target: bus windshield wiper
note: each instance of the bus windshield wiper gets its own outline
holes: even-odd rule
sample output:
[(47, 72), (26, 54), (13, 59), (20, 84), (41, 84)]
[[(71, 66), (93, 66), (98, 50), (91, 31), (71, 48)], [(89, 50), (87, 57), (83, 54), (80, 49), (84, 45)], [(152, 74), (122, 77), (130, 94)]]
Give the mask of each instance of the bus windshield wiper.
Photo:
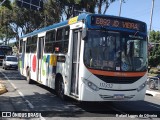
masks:
[(134, 34), (134, 36), (138, 35), (136, 34), (140, 32), (138, 31), (137, 30)]

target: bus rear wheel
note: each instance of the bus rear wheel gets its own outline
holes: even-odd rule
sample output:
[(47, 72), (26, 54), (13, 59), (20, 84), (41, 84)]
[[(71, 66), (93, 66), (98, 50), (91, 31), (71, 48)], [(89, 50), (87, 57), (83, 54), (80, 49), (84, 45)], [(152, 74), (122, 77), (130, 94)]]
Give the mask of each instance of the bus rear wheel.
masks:
[(64, 94), (64, 84), (62, 76), (61, 78), (60, 76), (57, 83), (57, 87), (56, 90), (59, 97), (64, 100), (66, 99), (66, 96)]

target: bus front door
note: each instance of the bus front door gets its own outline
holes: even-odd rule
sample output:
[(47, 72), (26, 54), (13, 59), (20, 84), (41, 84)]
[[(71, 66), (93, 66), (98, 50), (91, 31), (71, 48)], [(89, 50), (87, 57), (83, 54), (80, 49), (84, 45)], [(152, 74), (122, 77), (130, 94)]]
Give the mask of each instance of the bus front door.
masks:
[(38, 39), (38, 43), (37, 56), (37, 81), (41, 83), (42, 82), (41, 79), (41, 66), (43, 55), (44, 39), (44, 37), (39, 37)]
[(81, 31), (79, 30), (74, 30), (73, 33), (73, 39), (72, 54), (72, 64), (71, 79), (71, 94), (75, 96), (78, 96), (79, 93), (78, 88), (79, 80), (78, 82), (79, 72), (79, 64), (80, 58), (79, 60), (80, 56), (80, 52), (81, 40)]

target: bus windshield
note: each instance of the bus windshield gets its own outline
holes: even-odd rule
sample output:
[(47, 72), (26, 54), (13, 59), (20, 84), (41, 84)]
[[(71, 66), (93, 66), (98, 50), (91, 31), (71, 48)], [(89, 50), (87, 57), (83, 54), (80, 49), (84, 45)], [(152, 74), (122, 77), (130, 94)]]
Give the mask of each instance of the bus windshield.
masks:
[(11, 55), (12, 53), (12, 47), (5, 45), (0, 45), (0, 51), (3, 51), (4, 55)]
[(88, 33), (88, 38), (85, 42), (84, 59), (84, 63), (88, 68), (95, 69), (105, 70), (114, 71), (146, 71), (147, 67), (147, 45), (146, 36), (136, 35), (126, 32), (119, 32), (107, 31), (89, 30)]

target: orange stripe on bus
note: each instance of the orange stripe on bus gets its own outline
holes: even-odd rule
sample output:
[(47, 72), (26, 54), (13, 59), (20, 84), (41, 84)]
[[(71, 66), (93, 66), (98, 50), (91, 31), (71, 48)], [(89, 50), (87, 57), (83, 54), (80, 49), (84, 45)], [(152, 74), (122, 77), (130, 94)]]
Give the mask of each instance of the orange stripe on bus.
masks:
[(147, 73), (145, 72), (117, 72), (105, 71), (99, 70), (87, 69), (92, 73), (98, 75), (110, 76), (123, 77), (134, 77), (143, 76)]

